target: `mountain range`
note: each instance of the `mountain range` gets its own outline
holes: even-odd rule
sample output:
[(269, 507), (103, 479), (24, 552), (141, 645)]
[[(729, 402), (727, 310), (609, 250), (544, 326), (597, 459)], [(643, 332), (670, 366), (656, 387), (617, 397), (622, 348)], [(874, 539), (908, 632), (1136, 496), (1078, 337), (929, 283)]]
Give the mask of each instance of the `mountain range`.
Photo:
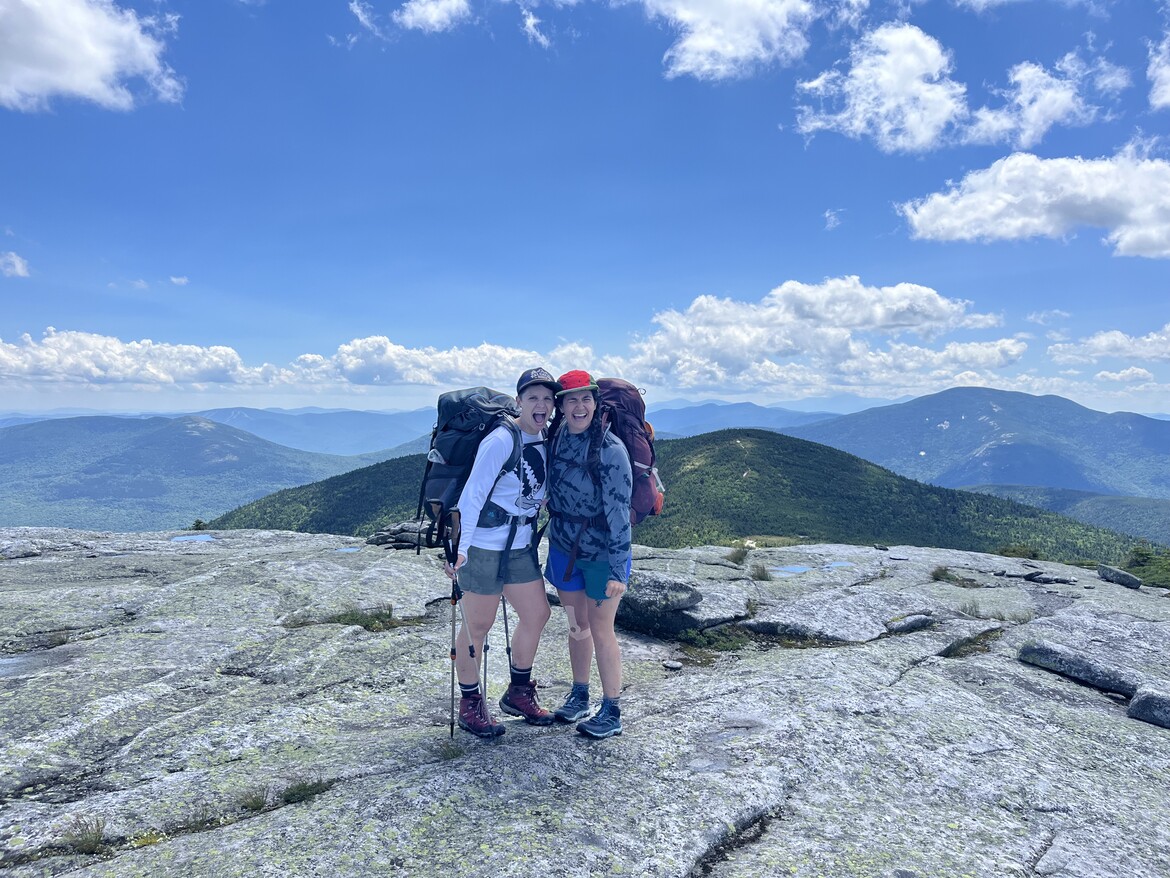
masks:
[(773, 407), (766, 407), (747, 402), (733, 403), (709, 403), (678, 408), (652, 410), (647, 416), (654, 428), (656, 437), (667, 438), (691, 436), (726, 428), (758, 428), (786, 431), (790, 428), (826, 421), (840, 416), (830, 412), (805, 412)]
[(278, 445), (246, 432), (197, 416), (138, 418), (93, 416), (38, 421), (0, 429), (0, 525), (62, 526), (103, 530), (153, 530), (186, 527), (199, 515), (213, 515), (282, 488), (317, 480), (369, 464), (377, 455), (351, 457), (316, 454)]
[(1102, 414), (1058, 396), (1039, 396), (981, 388), (955, 388), (900, 404), (881, 407), (812, 424), (784, 428), (787, 434), (833, 446), (918, 480), (947, 487), (1000, 484), (1063, 488), (1106, 494), (1170, 498), (1170, 423), (1131, 413)]
[[(189, 524), (195, 518), (211, 518), (265, 494), (397, 456), (425, 451), (434, 417), (433, 409), (396, 412), (223, 408), (192, 415), (115, 417), (58, 417), (8, 414), (10, 426), (0, 428), (1, 523), (94, 526), (96, 521), (117, 529)], [(761, 427), (843, 450), (902, 475), (934, 485), (969, 489), (1024, 502), (1160, 543), (1170, 543), (1170, 422), (1134, 414), (1096, 412), (1062, 398), (976, 388), (956, 388), (937, 394), (845, 415), (798, 411), (749, 403), (708, 403), (651, 409), (649, 416), (665, 450), (668, 437), (692, 436), (729, 427)], [(252, 450), (216, 473), (190, 471), (187, 461), (219, 459), (225, 442)], [(192, 416), (205, 424), (200, 430), (186, 429)], [(162, 428), (169, 420), (177, 423), (173, 433)]]

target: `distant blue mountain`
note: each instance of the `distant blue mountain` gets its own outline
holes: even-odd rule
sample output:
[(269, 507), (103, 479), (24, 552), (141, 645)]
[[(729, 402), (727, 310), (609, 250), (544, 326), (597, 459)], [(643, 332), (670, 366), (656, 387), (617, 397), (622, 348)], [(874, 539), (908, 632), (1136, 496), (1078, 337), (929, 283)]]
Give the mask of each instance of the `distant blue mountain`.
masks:
[(97, 416), (51, 419), (0, 429), (0, 526), (33, 525), (131, 531), (187, 527), (197, 518), (208, 519), (274, 491), (312, 482), (366, 465), (371, 458), (320, 454), (282, 446), (243, 431), (196, 416), (140, 418)]
[(383, 451), (416, 439), (424, 433), (429, 435), (435, 420), (434, 408), (400, 413), (388, 413), (346, 410), (332, 411), (312, 411), (297, 413), (240, 407), (208, 410), (196, 413), (201, 417), (245, 431), (280, 445), (324, 454), (355, 455)]
[(1040, 396), (983, 388), (955, 388), (900, 404), (880, 407), (818, 423), (783, 429), (787, 434), (835, 447), (916, 480), (946, 487), (966, 487), (982, 485), (1028, 485), (1135, 497), (1170, 498), (1170, 422), (1130, 413), (1103, 414), (1057, 396)]
[(728, 428), (757, 428), (777, 430), (829, 420), (841, 416), (826, 412), (800, 412), (779, 408), (763, 407), (753, 403), (723, 403), (709, 402), (682, 408), (657, 409), (647, 414), (647, 418), (654, 427), (656, 435), (678, 437), (691, 436)]

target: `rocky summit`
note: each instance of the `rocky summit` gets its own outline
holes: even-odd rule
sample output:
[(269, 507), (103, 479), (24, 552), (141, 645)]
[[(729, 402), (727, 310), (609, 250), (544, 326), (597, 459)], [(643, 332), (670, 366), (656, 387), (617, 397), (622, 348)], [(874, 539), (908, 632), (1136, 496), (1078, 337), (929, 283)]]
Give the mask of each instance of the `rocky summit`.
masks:
[[(633, 586), (619, 613), (625, 672), (622, 736), (594, 742), (564, 725), (540, 728), (507, 717), (505, 736), (486, 742), (450, 726), (451, 589), (435, 552), (398, 551), (347, 537), (252, 531), (126, 534), (12, 528), (0, 530), (0, 872), (12, 876), (552, 876), (989, 878), (1027, 876), (1163, 878), (1170, 873), (1170, 602), (1161, 589), (1112, 583), (1095, 570), (959, 551), (903, 546), (807, 545), (781, 549), (635, 549)], [(570, 686), (564, 613), (555, 606), (534, 669), (546, 705), (558, 703)], [(496, 624), (487, 661), (492, 700), (503, 694), (507, 667), (503, 625)]]

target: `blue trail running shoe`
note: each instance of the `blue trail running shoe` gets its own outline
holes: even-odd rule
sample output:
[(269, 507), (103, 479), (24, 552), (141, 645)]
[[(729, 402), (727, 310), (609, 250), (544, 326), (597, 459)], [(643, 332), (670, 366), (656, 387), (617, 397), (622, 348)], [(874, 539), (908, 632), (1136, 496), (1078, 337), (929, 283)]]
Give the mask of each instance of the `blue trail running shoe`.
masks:
[(607, 699), (603, 699), (601, 708), (595, 716), (578, 724), (576, 728), (579, 733), (592, 738), (606, 738), (623, 733), (620, 718), (620, 707)]
[(588, 686), (574, 683), (573, 688), (566, 698), (564, 704), (553, 712), (555, 719), (561, 722), (569, 723), (578, 721), (588, 716), (590, 712), (589, 691)]

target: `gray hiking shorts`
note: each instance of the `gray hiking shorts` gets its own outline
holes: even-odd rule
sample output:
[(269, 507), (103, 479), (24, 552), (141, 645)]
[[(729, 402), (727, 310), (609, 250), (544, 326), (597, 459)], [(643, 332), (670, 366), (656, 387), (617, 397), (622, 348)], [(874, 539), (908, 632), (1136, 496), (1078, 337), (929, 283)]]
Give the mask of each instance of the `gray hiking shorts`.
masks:
[[(502, 584), (498, 578), (503, 552), (480, 548), (473, 546), (468, 549), (467, 562), (458, 570), (458, 583), (464, 591), (486, 595), (498, 595), (502, 593)], [(522, 549), (512, 550), (509, 554), (507, 580), (507, 584), (516, 584), (542, 580), (542, 575), (533, 551), (528, 546)]]

